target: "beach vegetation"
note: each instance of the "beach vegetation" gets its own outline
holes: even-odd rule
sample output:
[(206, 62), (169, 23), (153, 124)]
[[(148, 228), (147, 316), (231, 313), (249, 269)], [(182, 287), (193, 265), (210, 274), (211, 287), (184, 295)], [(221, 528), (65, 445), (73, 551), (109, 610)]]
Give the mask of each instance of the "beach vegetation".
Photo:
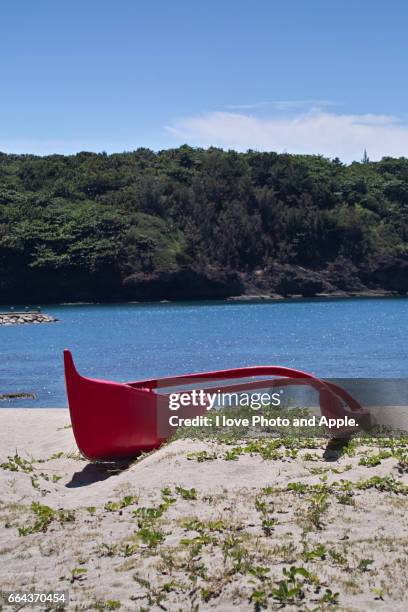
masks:
[(70, 574), (70, 580), (71, 584), (85, 580), (88, 569), (81, 567), (75, 567), (71, 569)]
[(306, 512), (306, 519), (313, 527), (317, 529), (321, 529), (323, 525), (323, 517), (328, 509), (329, 505), (329, 494), (326, 490), (321, 490), (316, 492), (311, 496), (309, 501), (309, 505)]
[(327, 556), (327, 549), (323, 544), (319, 544), (313, 548), (304, 550), (302, 554), (303, 559), (308, 562), (316, 560), (325, 560)]
[(145, 594), (141, 596), (132, 596), (131, 600), (136, 601), (142, 599), (146, 599), (149, 606), (148, 608), (139, 607), (139, 612), (143, 610), (147, 611), (154, 607), (164, 610), (166, 610), (162, 602), (166, 599), (168, 591), (159, 586), (155, 586), (148, 580), (137, 574), (133, 574), (133, 579), (137, 584), (145, 590)]
[(145, 544), (150, 548), (155, 548), (159, 544), (163, 542), (165, 538), (163, 532), (156, 528), (151, 527), (146, 525), (142, 527), (138, 530), (137, 535), (143, 542)]
[(118, 552), (118, 545), (116, 544), (111, 544), (103, 543), (99, 545), (97, 550), (98, 556), (103, 557), (111, 557), (115, 556)]
[(197, 491), (194, 487), (189, 489), (188, 488), (184, 488), (181, 486), (176, 486), (175, 491), (185, 500), (197, 500)]
[(216, 459), (217, 458), (217, 454), (215, 453), (211, 453), (205, 450), (201, 451), (189, 452), (186, 456), (188, 460), (195, 460), (198, 462), (211, 461)]
[(30, 473), (33, 472), (33, 461), (22, 458), (17, 452), (12, 456), (8, 456), (6, 461), (1, 463), (0, 466), (1, 469), (10, 471)]
[(367, 559), (365, 558), (360, 560), (356, 568), (358, 571), (365, 572), (369, 571), (371, 566), (374, 562), (374, 559)]
[(18, 532), (21, 537), (40, 532), (46, 532), (52, 522), (57, 521), (61, 524), (74, 521), (75, 519), (75, 513), (71, 510), (55, 510), (46, 505), (43, 505), (37, 502), (32, 502), (30, 507), (35, 516), (35, 521), (31, 526), (19, 527)]
[(121, 552), (124, 557), (128, 557), (132, 556), (137, 552), (138, 548), (136, 545), (129, 543), (125, 543), (121, 549)]
[(382, 460), (393, 456), (393, 453), (391, 451), (383, 450), (376, 454), (366, 455), (361, 457), (359, 461), (359, 465), (370, 467), (374, 467), (380, 464)]
[(92, 608), (96, 610), (102, 612), (110, 610), (116, 610), (120, 609), (122, 605), (120, 601), (111, 599), (101, 602), (96, 602)]
[(138, 498), (132, 495), (126, 495), (120, 500), (116, 502), (109, 501), (104, 505), (104, 509), (110, 512), (113, 512), (121, 510), (131, 505), (138, 504)]
[(64, 456), (64, 452), (62, 451), (58, 451), (60, 452), (56, 452), (49, 457), (49, 460), (53, 460), (62, 458)]

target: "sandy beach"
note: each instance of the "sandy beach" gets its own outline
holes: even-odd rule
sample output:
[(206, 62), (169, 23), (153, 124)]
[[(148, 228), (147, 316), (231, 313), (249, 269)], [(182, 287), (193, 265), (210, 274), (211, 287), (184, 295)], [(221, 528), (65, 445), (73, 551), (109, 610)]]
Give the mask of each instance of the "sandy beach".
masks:
[(408, 586), (408, 560), (406, 554), (408, 539), (408, 474), (405, 448), (387, 442), (351, 443), (341, 451), (328, 447), (326, 440), (287, 441), (282, 445), (262, 440), (249, 451), (245, 443), (232, 445), (213, 441), (176, 440), (128, 465), (91, 464), (79, 455), (69, 423), (69, 413), (63, 409), (1, 409), (0, 414), (0, 587), (4, 590), (70, 591), (69, 610), (259, 610), (263, 609), (340, 610), (406, 610), (405, 593)]

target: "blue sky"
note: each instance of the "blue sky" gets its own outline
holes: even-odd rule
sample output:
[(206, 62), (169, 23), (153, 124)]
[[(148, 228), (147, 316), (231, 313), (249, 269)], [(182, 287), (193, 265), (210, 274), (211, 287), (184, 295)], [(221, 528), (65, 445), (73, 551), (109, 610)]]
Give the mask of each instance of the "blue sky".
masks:
[(228, 148), (320, 153), (349, 161), (361, 158), (364, 146), (373, 160), (385, 155), (408, 155), (407, 65), (408, 55), (408, 4), (403, 0), (324, 0), (108, 0), (4, 0), (0, 9), (0, 150), (8, 152), (71, 153), (81, 150), (123, 151), (145, 146), (155, 149), (177, 146), (185, 142), (194, 146), (216, 145)]

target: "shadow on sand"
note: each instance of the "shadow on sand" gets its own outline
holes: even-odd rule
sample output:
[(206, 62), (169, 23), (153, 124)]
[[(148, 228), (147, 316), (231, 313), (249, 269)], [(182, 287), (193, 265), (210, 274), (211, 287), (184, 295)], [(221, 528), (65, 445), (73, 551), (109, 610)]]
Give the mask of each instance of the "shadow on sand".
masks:
[(323, 454), (323, 459), (328, 462), (333, 462), (338, 460), (342, 456), (344, 448), (347, 446), (352, 436), (344, 436), (342, 437), (337, 437), (329, 439)]
[(100, 463), (89, 463), (79, 472), (74, 473), (70, 482), (65, 485), (68, 488), (76, 488), (90, 485), (96, 482), (103, 481), (111, 477), (119, 474), (129, 468), (129, 467), (135, 459), (131, 460)]
[[(127, 460), (114, 461), (106, 462), (88, 463), (82, 470), (73, 474), (71, 481), (64, 485), (68, 488), (76, 488), (90, 485), (94, 483), (106, 480), (111, 477), (119, 474), (128, 469), (135, 460), (135, 458)], [(332, 438), (328, 440), (323, 456), (323, 459), (328, 462), (333, 462), (338, 460), (343, 453), (343, 449), (346, 447), (350, 440), (350, 436), (343, 436), (345, 437)]]

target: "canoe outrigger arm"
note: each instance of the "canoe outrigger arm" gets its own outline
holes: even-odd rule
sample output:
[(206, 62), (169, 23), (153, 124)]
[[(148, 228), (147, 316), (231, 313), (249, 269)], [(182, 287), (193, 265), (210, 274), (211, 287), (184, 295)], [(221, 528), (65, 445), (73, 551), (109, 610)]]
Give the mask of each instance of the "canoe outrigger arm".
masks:
[[(64, 350), (65, 376), (69, 408), (74, 435), (79, 449), (83, 455), (92, 460), (127, 458), (157, 448), (174, 433), (175, 428), (170, 426), (168, 420), (169, 392), (164, 390), (199, 383), (215, 383), (217, 387), (206, 387), (206, 391), (211, 389), (223, 392), (240, 392), (258, 388), (298, 385), (309, 385), (318, 391), (321, 414), (329, 418), (341, 418), (347, 415), (364, 421), (368, 414), (353, 397), (339, 386), (324, 381), (302, 371), (278, 366), (255, 366), (125, 383), (114, 382), (89, 378), (78, 374), (70, 350)], [(177, 412), (180, 417), (192, 416), (205, 413), (206, 407), (194, 408), (194, 415), (190, 406)], [(243, 378), (263, 377), (263, 380), (253, 380), (242, 382)], [(220, 382), (230, 380), (229, 384)]]

